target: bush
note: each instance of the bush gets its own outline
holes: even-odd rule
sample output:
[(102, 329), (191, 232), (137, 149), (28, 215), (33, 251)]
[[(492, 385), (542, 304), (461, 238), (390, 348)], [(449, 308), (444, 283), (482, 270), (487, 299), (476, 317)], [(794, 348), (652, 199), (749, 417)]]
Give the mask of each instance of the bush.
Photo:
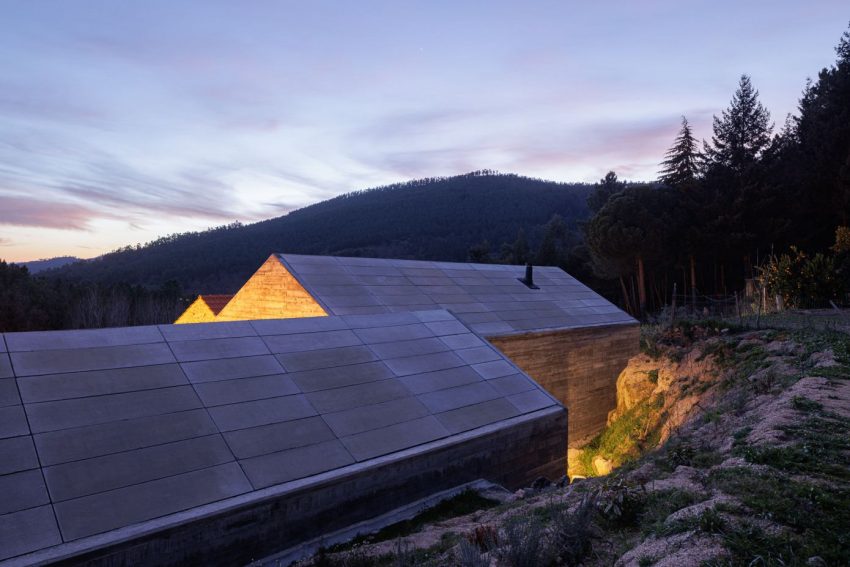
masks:
[(838, 274), (835, 258), (818, 253), (811, 257), (794, 247), (791, 247), (790, 253), (772, 257), (766, 265), (760, 268), (759, 280), (771, 295), (781, 296), (786, 306), (796, 307), (826, 304), (829, 300), (839, 300), (843, 294), (843, 284)]

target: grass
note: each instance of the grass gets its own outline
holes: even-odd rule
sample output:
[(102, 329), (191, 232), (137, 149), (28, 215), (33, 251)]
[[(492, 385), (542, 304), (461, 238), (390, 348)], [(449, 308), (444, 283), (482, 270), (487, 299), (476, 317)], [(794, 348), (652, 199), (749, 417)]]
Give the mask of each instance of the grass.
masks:
[(615, 468), (639, 457), (648, 450), (657, 446), (660, 436), (659, 424), (663, 416), (660, 411), (664, 404), (663, 393), (642, 401), (630, 409), (612, 423), (583, 448), (580, 459), (580, 467), (584, 476), (596, 476), (592, 462), (595, 457), (599, 455), (611, 461)]
[(843, 565), (850, 556), (850, 491), (843, 487), (804, 482), (777, 471), (759, 471), (744, 467), (713, 470), (709, 477), (711, 485), (737, 498), (756, 516), (787, 527), (785, 535), (768, 535), (757, 532), (750, 526), (722, 529), (729, 550), (743, 565), (771, 550), (775, 560), (781, 559), (786, 564), (802, 564), (808, 557), (819, 556), (829, 565)]
[(413, 518), (396, 523), (386, 527), (374, 534), (360, 535), (349, 542), (330, 547), (327, 551), (332, 552), (338, 552), (354, 548), (365, 543), (373, 543), (401, 538), (416, 532), (426, 525), (483, 510), (495, 507), (499, 504), (497, 501), (483, 497), (471, 490), (466, 490), (457, 495), (425, 510)]

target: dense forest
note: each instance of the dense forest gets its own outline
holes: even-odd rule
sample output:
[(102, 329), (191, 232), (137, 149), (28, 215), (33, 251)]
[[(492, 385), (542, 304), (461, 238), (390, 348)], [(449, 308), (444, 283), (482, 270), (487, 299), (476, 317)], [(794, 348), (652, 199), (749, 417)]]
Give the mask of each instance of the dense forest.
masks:
[(686, 118), (661, 165), (660, 187), (624, 187), (612, 173), (594, 190), (590, 203), (596, 212), (585, 228), (588, 263), (599, 277), (620, 282), (621, 302), (633, 313), (641, 313), (667, 303), (673, 283), (689, 295), (725, 295), (741, 289), (746, 278), (756, 279), (790, 304), (815, 306), (845, 300), (850, 269), (847, 226), (850, 213), (850, 32), (845, 32), (838, 45), (836, 62), (806, 84), (796, 116), (789, 116), (777, 134), (768, 111), (759, 101), (759, 94), (747, 75), (742, 76), (728, 108), (714, 118), (712, 140), (697, 144)]
[(625, 183), (612, 171), (595, 185), (558, 183), (484, 171), (454, 177), (426, 179), (348, 194), (253, 225), (234, 224), (196, 233), (179, 234), (113, 252), (94, 260), (71, 264), (33, 277), (23, 268), (0, 263), (0, 330), (78, 327), (170, 321), (181, 304), (197, 293), (233, 293), (271, 252), (426, 259), (559, 265), (639, 317), (668, 303), (675, 288), (686, 299), (700, 297), (724, 297), (743, 289), (747, 279), (794, 307), (846, 303), (850, 280), (850, 31), (839, 40), (836, 62), (805, 84), (796, 115), (788, 116), (778, 131), (749, 76), (743, 74), (727, 109), (714, 118), (711, 140), (697, 141), (685, 116), (666, 156), (660, 156), (660, 179), (651, 183)]

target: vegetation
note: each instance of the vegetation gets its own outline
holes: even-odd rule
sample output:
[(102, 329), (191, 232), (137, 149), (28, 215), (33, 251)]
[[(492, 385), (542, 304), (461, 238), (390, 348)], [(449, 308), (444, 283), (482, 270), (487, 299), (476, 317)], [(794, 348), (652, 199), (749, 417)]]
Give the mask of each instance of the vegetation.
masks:
[[(808, 83), (799, 104), (798, 116), (789, 117), (779, 134), (772, 135), (773, 124), (749, 76), (743, 75), (727, 110), (714, 118), (712, 139), (699, 150), (686, 118), (662, 165), (659, 187), (627, 187), (611, 190), (612, 173), (600, 185), (610, 189), (593, 191), (588, 204), (595, 213), (585, 227), (590, 264), (598, 277), (619, 281), (620, 303), (635, 315), (668, 304), (673, 283), (678, 283), (679, 292), (688, 295), (727, 295), (742, 288), (744, 278), (757, 278), (759, 263), (770, 258), (764, 273), (768, 292), (783, 295), (791, 306), (802, 303), (827, 305), (828, 300), (840, 301), (850, 286), (850, 175), (850, 32), (845, 33), (838, 44), (836, 64), (820, 72), (816, 81)], [(774, 251), (784, 252), (794, 245), (800, 248), (774, 258)]]
[(0, 261), (0, 331), (5, 332), (79, 328), (92, 328), (167, 323), (173, 322), (185, 306), (181, 301), (179, 286), (174, 282), (167, 282), (156, 289), (148, 289), (141, 286), (121, 284), (106, 285), (94, 283), (68, 283), (63, 281), (30, 276), (27, 268), (10, 264)]

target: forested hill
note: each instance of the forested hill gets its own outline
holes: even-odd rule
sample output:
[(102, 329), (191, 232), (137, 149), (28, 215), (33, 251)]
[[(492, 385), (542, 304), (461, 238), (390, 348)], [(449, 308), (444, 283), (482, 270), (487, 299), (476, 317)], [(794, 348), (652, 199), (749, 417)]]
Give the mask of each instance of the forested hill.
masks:
[(557, 183), (507, 174), (476, 172), (448, 178), (425, 179), (347, 194), (292, 212), (284, 216), (249, 225), (235, 224), (203, 232), (172, 235), (142, 246), (126, 248), (87, 262), (70, 265), (44, 274), (75, 280), (156, 286), (175, 279), (186, 293), (234, 292), (270, 253), (275, 252), (466, 261), (472, 249), (497, 257), (506, 246), (515, 243), (521, 227), (532, 250), (542, 241), (546, 225), (555, 213), (564, 219), (567, 234), (577, 234), (576, 223), (590, 215), (585, 201), (593, 185)]

